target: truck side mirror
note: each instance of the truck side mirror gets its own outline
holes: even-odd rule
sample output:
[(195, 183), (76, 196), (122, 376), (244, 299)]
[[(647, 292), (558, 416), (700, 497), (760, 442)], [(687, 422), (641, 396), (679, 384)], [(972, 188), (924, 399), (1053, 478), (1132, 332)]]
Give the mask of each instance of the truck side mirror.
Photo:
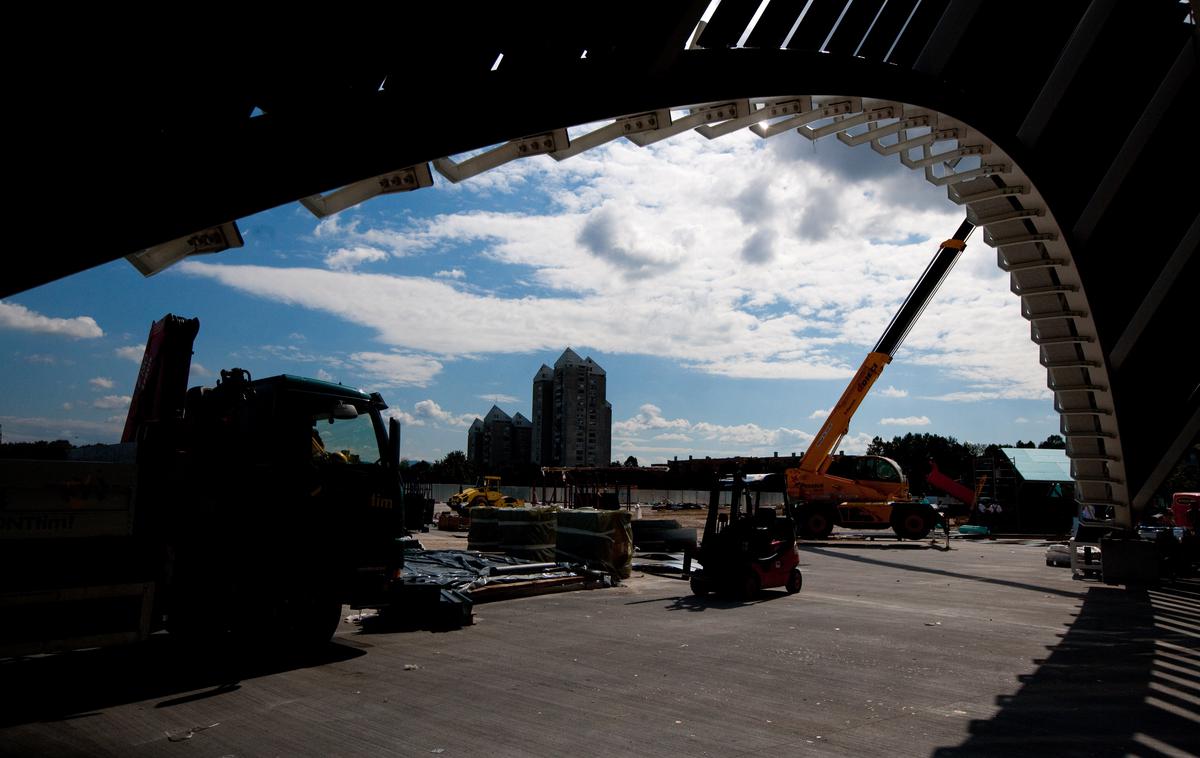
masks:
[(388, 458), (390, 462), (394, 467), (398, 468), (400, 461), (400, 423), (395, 417), (389, 418), (388, 439)]

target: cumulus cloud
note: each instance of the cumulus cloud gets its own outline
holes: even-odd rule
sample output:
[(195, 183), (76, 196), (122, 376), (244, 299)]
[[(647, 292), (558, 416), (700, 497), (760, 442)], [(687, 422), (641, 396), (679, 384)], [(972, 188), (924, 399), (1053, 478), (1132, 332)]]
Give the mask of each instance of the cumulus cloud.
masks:
[(876, 390), (875, 392), (883, 397), (898, 398), (907, 397), (909, 393), (907, 390), (899, 389), (890, 385), (882, 390)]
[[(637, 414), (623, 421), (613, 422), (613, 437), (634, 443), (640, 435), (661, 430), (666, 430), (652, 436), (654, 440), (665, 441), (718, 443), (720, 449), (728, 449), (732, 446), (738, 446), (744, 449), (759, 450), (778, 445), (804, 444), (812, 439), (812, 435), (805, 431), (783, 427), (769, 428), (752, 423), (728, 425), (704, 421), (694, 422), (681, 418), (666, 418), (660, 408), (652, 404), (642, 404)], [(638, 447), (652, 453), (656, 450), (642, 445)]]
[(774, 246), (777, 234), (773, 229), (759, 229), (748, 238), (741, 252), (742, 259), (751, 264), (762, 264), (770, 262), (774, 257)]
[(689, 429), (692, 425), (685, 419), (666, 419), (658, 406), (649, 403), (641, 405), (638, 413), (626, 420), (613, 423), (613, 434), (635, 434), (646, 430), (667, 429)]
[(389, 353), (367, 352), (358, 352), (350, 355), (349, 360), (358, 373), (384, 387), (414, 386), (425, 387), (441, 371), (443, 363), (428, 356), (397, 352)]
[(329, 268), (342, 271), (350, 271), (365, 263), (381, 261), (388, 259), (388, 254), (382, 250), (366, 246), (357, 246), (346, 248), (339, 248), (327, 254), (324, 261)]
[(28, 363), (34, 364), (53, 365), (58, 363), (58, 359), (55, 356), (46, 354), (29, 354), (22, 357)]
[(819, 420), (827, 418), (830, 412), (830, 409), (816, 409), (807, 417), (811, 420)]
[(45, 316), (21, 305), (0, 300), (0, 328), (36, 333), (64, 336), (76, 339), (91, 339), (103, 337), (105, 333), (91, 316), (81, 316), (70, 318), (64, 318)]
[(105, 377), (94, 377), (88, 381), (92, 386), (98, 390), (105, 390), (114, 388), (114, 383), (112, 379)]
[(190, 376), (197, 378), (211, 378), (215, 376), (215, 373), (198, 362), (193, 361), (190, 366)]
[(411, 411), (400, 408), (389, 408), (384, 415), (396, 418), (403, 426), (425, 427), (429, 426), (459, 430), (467, 429), (475, 419), (477, 415), (469, 413), (458, 414), (443, 408), (435, 401), (430, 398), (414, 403)]
[(453, 269), (441, 270), (434, 273), (435, 277), (459, 280), (464, 279), (466, 275), (462, 269), (454, 268)]
[(323, 368), (318, 368), (316, 372), (316, 378), (325, 381), (332, 382), (335, 380), (333, 375), (328, 371)]
[(834, 235), (836, 223), (839, 219), (840, 202), (837, 192), (831, 187), (812, 187), (808, 193), (798, 219), (796, 230), (801, 239), (813, 242), (823, 241)]
[(107, 395), (96, 399), (92, 402), (93, 407), (103, 409), (120, 409), (127, 408), (131, 400), (131, 396), (119, 395)]
[(910, 416), (906, 417), (885, 417), (880, 419), (879, 424), (884, 425), (911, 426), (927, 426), (931, 424), (931, 420), (926, 416)]
[(139, 363), (143, 360), (144, 347), (133, 345), (115, 348), (114, 353), (119, 357)]
[(669, 249), (665, 255), (659, 253), (660, 248), (648, 246), (643, 240), (635, 217), (628, 213), (623, 214), (613, 202), (605, 205), (593, 212), (583, 225), (577, 237), (577, 242), (593, 255), (617, 268), (631, 274), (642, 273), (662, 273), (675, 267), (677, 262)]
[[(521, 281), (483, 291), (469, 286), (448, 267), (429, 277), (323, 269), (232, 265), (196, 260), (180, 263), (179, 270), (262, 298), (322, 312), (374, 331), (383, 346), (441, 361), (463, 356), (551, 351), (570, 343), (613, 354), (654, 355), (703, 373), (740, 378), (803, 379), (847, 378), (886, 325), (934, 252), (926, 238), (949, 234), (961, 220), (961, 211), (938, 190), (865, 147), (853, 149), (779, 137), (765, 144), (743, 133), (710, 142), (688, 134), (642, 149), (620, 141), (560, 163), (537, 159), (512, 163), (496, 175), (534, 195), (516, 211), (466, 210), (390, 226), (334, 217), (317, 224), (316, 238), (344, 250), (364, 246), (392, 255), (474, 255)], [(976, 239), (906, 342), (896, 360), (934, 367), (959, 387), (937, 399), (1048, 398), (1044, 374), (1014, 298), (991, 253)], [(868, 158), (880, 170), (856, 172), (848, 163)], [(468, 191), (472, 180), (442, 191)]]

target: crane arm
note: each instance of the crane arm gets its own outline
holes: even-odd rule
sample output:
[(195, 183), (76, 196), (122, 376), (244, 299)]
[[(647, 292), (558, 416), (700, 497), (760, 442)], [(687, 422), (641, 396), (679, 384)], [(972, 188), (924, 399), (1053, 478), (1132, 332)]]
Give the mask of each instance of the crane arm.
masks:
[(915, 323), (938, 290), (961, 254), (974, 227), (971, 222), (964, 220), (953, 236), (942, 243), (937, 252), (873, 349), (867, 356), (809, 446), (800, 462), (799, 470), (818, 474), (826, 469), (831, 456), (848, 430), (850, 422), (860, 405)]

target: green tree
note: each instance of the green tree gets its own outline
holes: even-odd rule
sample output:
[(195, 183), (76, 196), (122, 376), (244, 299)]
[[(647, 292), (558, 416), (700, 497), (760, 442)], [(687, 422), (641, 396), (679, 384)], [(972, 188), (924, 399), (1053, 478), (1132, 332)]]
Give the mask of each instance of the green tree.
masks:
[(433, 479), (439, 482), (452, 483), (470, 483), (475, 481), (473, 466), (462, 451), (452, 451), (432, 465), (430, 474)]
[(1036, 446), (1040, 449), (1066, 449), (1065, 439), (1061, 435), (1055, 434), (1050, 434), (1045, 440)]
[(933, 434), (909, 434), (888, 441), (876, 436), (867, 448), (867, 454), (884, 456), (896, 461), (908, 478), (910, 491), (918, 496), (936, 491), (925, 482), (925, 475), (930, 472), (930, 459), (935, 460), (941, 472), (953, 479), (961, 478), (970, 481), (973, 476), (974, 458), (983, 453), (983, 446), (970, 443), (962, 443), (954, 438)]

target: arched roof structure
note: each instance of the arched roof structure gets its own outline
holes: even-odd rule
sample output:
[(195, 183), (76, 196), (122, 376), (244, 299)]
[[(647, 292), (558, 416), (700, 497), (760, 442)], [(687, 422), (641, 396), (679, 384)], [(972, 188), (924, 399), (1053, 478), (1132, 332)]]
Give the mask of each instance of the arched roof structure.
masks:
[[(1165, 0), (1130, 3), (1088, 0), (1023, 3), (956, 0), (723, 0), (705, 23), (706, 1), (586, 4), (570, 9), (507, 5), (402, 8), (261, 38), (219, 19), (187, 19), (154, 35), (93, 34), (82, 28), (65, 47), (77, 65), (52, 86), (40, 87), (26, 107), (54, 126), (29, 144), (46, 148), (44, 177), (70, 192), (102, 185), (107, 202), (84, 203), (58, 236), (57, 254), (4, 278), (4, 295), (137, 251), (147, 271), (178, 255), (216, 250), (239, 242), (236, 219), (295, 200), (320, 215), (383, 193), (427, 185), (431, 167), (454, 181), (508, 160), (547, 153), (561, 159), (615, 137), (645, 144), (689, 128), (711, 137), (748, 127), (766, 138), (794, 127), (810, 138), (834, 137), (920, 170), (984, 230), (1041, 351), (1081, 501), (1114, 507), (1119, 522), (1129, 525), (1200, 428), (1200, 394), (1194, 344), (1199, 194), (1189, 185), (1199, 166), (1192, 112), (1197, 97), (1197, 31), (1187, 3)], [(565, 128), (598, 122), (608, 125), (569, 141)], [(492, 146), (465, 162), (448, 157)], [(335, 40), (352, 33), (353, 55)]]

